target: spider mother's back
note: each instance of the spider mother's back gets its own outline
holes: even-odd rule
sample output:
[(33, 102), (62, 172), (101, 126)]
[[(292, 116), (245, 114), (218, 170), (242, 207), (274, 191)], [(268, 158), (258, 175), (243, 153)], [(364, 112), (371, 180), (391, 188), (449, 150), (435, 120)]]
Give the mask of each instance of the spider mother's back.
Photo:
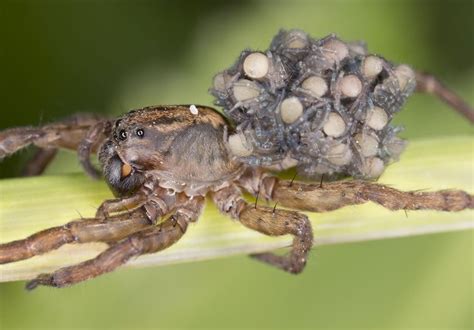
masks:
[(415, 88), (416, 82), (414, 71), (406, 65), (396, 65), (378, 55), (370, 54), (363, 42), (345, 42), (332, 35), (319, 39), (314, 39), (301, 30), (279, 31), (266, 51), (243, 50), (235, 64), (215, 76), (211, 92), (216, 98), (216, 105), (220, 105), (236, 127), (236, 135), (229, 138), (236, 140), (234, 153), (241, 161), (250, 165), (284, 169), (296, 166), (299, 174), (309, 178), (342, 174), (362, 178), (372, 179), (378, 177), (387, 165), (398, 158), (406, 143), (397, 136), (401, 128), (390, 125), (391, 119), (401, 108)]

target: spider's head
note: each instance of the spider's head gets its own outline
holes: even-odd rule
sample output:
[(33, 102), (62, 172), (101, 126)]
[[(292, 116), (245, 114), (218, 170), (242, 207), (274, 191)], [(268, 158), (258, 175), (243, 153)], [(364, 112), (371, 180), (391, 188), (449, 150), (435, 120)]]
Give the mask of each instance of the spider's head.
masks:
[(129, 195), (136, 191), (144, 182), (144, 175), (135, 167), (121, 157), (120, 153), (117, 152), (117, 147), (113, 140), (108, 140), (103, 144), (99, 155), (99, 159), (102, 164), (103, 169), (103, 173), (109, 185), (116, 195), (122, 196)]
[(114, 127), (111, 135), (107, 141), (103, 144), (99, 154), (99, 159), (103, 167), (103, 172), (107, 181), (116, 194), (121, 195), (128, 195), (134, 192), (142, 185), (145, 180), (145, 172), (151, 170), (155, 169), (160, 162), (160, 143), (163, 139), (153, 127), (153, 121), (142, 110), (137, 111), (131, 111), (115, 121)]

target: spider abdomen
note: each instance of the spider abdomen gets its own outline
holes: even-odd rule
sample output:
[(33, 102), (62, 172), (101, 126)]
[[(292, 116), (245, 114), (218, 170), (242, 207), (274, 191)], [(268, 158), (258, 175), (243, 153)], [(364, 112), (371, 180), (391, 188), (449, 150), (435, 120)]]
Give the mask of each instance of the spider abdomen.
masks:
[(250, 165), (282, 169), (297, 166), (299, 173), (305, 177), (339, 174), (368, 178), (378, 177), (389, 162), (396, 160), (406, 144), (395, 135), (402, 129), (389, 125), (393, 115), (400, 110), (407, 98), (415, 90), (415, 74), (407, 65), (396, 66), (379, 56), (368, 54), (364, 44), (343, 42), (333, 35), (317, 40), (298, 30), (280, 32), (273, 40), (269, 49), (264, 52), (244, 50), (234, 65), (215, 76), (211, 92), (216, 98), (216, 104), (222, 106), (226, 114), (236, 125), (236, 135), (229, 138), (230, 148), (239, 160)]

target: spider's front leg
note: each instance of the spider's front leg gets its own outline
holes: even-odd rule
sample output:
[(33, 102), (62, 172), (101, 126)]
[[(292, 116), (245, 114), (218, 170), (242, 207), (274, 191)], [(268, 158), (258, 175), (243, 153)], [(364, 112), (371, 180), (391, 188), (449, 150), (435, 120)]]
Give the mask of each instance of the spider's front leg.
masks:
[(419, 210), (423, 209), (453, 212), (474, 208), (474, 196), (460, 190), (445, 190), (430, 192), (409, 191), (405, 192), (380, 184), (360, 180), (331, 182), (320, 184), (313, 184), (283, 180), (257, 170), (251, 170), (241, 177), (239, 184), (255, 196), (259, 192), (266, 198), (276, 201), (283, 206), (306, 211), (319, 212), (331, 211), (345, 206), (361, 204), (370, 201), (381, 205), (390, 210)]
[(58, 150), (55, 148), (38, 148), (34, 154), (31, 159), (28, 160), (21, 173), (21, 175), (26, 177), (30, 176), (34, 176), (42, 174), (47, 167), (56, 156)]
[(183, 236), (187, 229), (188, 224), (197, 220), (201, 213), (205, 200), (203, 197), (196, 197), (180, 205), (179, 205), (171, 216), (156, 227), (154, 226), (135, 233), (113, 245), (93, 259), (68, 267), (62, 268), (50, 274), (41, 274), (35, 279), (27, 283), (26, 287), (29, 291), (35, 288), (39, 285), (58, 287), (63, 287), (72, 285), (76, 283), (90, 279), (111, 271), (124, 264), (133, 257), (156, 252), (165, 249), (175, 243)]
[[(64, 225), (43, 230), (24, 239), (2, 244), (0, 244), (0, 264), (13, 262), (25, 259), (51, 251), (65, 244), (96, 242), (115, 242), (156, 223), (157, 219), (170, 211), (172, 206), (178, 203), (185, 203), (186, 199), (179, 195), (169, 195), (165, 189), (157, 188), (151, 193), (147, 190), (140, 190), (129, 197), (105, 201), (98, 209), (96, 217), (72, 221)], [(116, 213), (121, 211), (127, 211), (118, 214), (110, 215), (110, 213)]]
[(23, 173), (28, 176), (37, 175), (41, 174), (54, 157), (58, 148), (63, 148), (73, 150), (78, 150), (84, 138), (90, 136), (88, 140), (90, 144), (88, 147), (89, 153), (96, 150), (105, 138), (106, 132), (97, 130), (88, 135), (88, 133), (93, 127), (101, 126), (105, 130), (106, 123), (109, 123), (105, 118), (92, 114), (78, 114), (57, 122), (37, 127), (21, 127), (9, 129), (0, 132), (0, 161), (4, 158), (32, 144), (38, 147), (39, 149), (31, 160), (27, 165)]
[(145, 211), (140, 209), (132, 212), (115, 215), (110, 217), (105, 220), (102, 218), (93, 218), (77, 220), (68, 223), (64, 225), (43, 230), (24, 239), (13, 241), (8, 243), (0, 244), (0, 264), (4, 264), (26, 259), (49, 252), (58, 248), (65, 244), (72, 244), (92, 242), (109, 242), (119, 240), (133, 233), (150, 226), (150, 221), (147, 217)]
[(105, 140), (112, 130), (112, 126), (110, 121), (103, 120), (97, 122), (89, 128), (85, 135), (81, 139), (76, 149), (78, 154), (79, 161), (86, 173), (91, 177), (95, 179), (100, 178), (101, 172), (92, 165), (90, 158), (91, 153), (97, 150), (99, 147)]
[(245, 226), (270, 236), (278, 236), (290, 234), (294, 236), (293, 244), (289, 255), (283, 256), (276, 255), (272, 253), (261, 253), (252, 255), (252, 257), (277, 267), (288, 272), (296, 274), (301, 272), (304, 268), (306, 264), (307, 256), (313, 244), (313, 234), (311, 224), (306, 216), (295, 211), (290, 211), (270, 208), (262, 206), (251, 205), (244, 201), (239, 190), (236, 186), (230, 186), (214, 193), (213, 198), (221, 212), (228, 214), (233, 218), (238, 220)]

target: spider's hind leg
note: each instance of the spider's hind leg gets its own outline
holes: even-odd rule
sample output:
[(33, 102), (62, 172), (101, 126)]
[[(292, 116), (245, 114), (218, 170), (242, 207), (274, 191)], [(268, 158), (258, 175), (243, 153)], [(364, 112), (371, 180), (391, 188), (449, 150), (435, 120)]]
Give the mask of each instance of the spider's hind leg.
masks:
[(239, 185), (255, 196), (257, 190), (266, 198), (276, 201), (282, 206), (305, 211), (318, 212), (332, 211), (345, 206), (362, 204), (371, 201), (391, 210), (419, 210), (423, 209), (453, 212), (474, 208), (474, 197), (468, 193), (460, 190), (443, 190), (431, 192), (409, 191), (401, 191), (385, 185), (359, 180), (330, 182), (322, 184), (315, 184), (282, 180), (262, 172), (254, 171), (244, 174), (239, 181)]
[(321, 186), (319, 185), (296, 182), (292, 184), (286, 181), (280, 181), (275, 186), (272, 195), (272, 199), (278, 201), (281, 205), (302, 210), (317, 212), (322, 212), (334, 210), (344, 206), (361, 204), (371, 201), (391, 210), (433, 210), (453, 212), (474, 208), (474, 197), (463, 191), (457, 190), (445, 190), (430, 192), (408, 191), (402, 191), (380, 184), (363, 181), (348, 181), (327, 183)]
[(272, 253), (261, 253), (251, 255), (252, 257), (288, 272), (295, 274), (300, 273), (305, 267), (308, 254), (312, 246), (313, 240), (313, 234), (311, 224), (306, 216), (298, 212), (260, 206), (249, 204), (243, 200), (239, 190), (234, 186), (230, 186), (216, 192), (213, 196), (214, 201), (222, 212), (227, 214), (236, 219), (244, 225), (261, 233), (271, 236), (278, 236), (290, 234), (294, 236), (292, 248), (289, 254), (284, 256), (276, 255)]
[(422, 92), (428, 93), (436, 96), (466, 118), (470, 123), (474, 123), (474, 109), (470, 106), (458, 95), (453, 91), (444, 85), (433, 75), (422, 72), (416, 72), (417, 91)]

